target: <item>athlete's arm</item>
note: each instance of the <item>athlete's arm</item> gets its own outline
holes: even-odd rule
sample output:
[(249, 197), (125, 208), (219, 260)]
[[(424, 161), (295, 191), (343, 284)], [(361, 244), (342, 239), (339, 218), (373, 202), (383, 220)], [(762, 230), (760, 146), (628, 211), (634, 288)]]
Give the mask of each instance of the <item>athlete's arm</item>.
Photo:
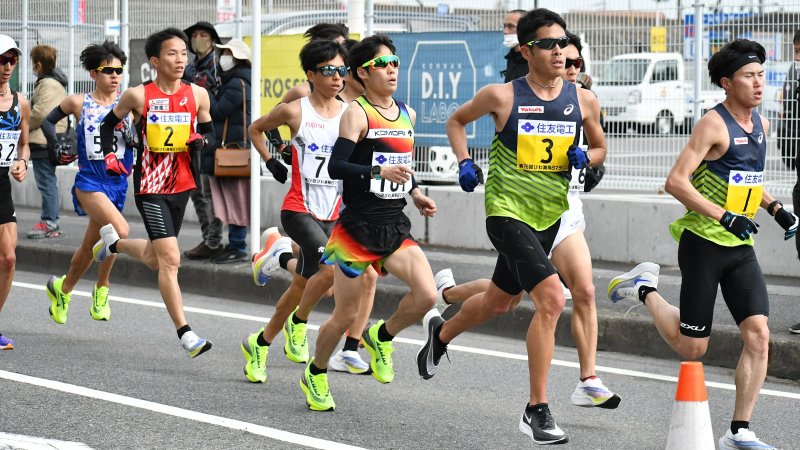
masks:
[(498, 125), (497, 115), (500, 106), (507, 102), (502, 101), (502, 85), (493, 84), (481, 88), (472, 99), (468, 101), (458, 108), (448, 120), (446, 124), (446, 130), (450, 145), (459, 162), (470, 157), (467, 146), (466, 126), (483, 116), (489, 114), (495, 115), (495, 124)]
[(261, 156), (264, 161), (269, 161), (272, 157), (268, 150), (264, 137), (264, 132), (276, 128), (281, 125), (288, 125), (291, 131), (292, 138), (296, 135), (300, 125), (301, 110), (299, 100), (288, 104), (279, 104), (267, 114), (260, 117), (256, 120), (252, 122), (248, 129), (248, 133), (251, 141)]
[(100, 129), (100, 140), (102, 150), (105, 156), (114, 152), (113, 137), (114, 129), (121, 120), (128, 114), (133, 113), (135, 118), (140, 118), (144, 108), (144, 86), (140, 85), (125, 90), (116, 106), (106, 115), (101, 124)]
[(211, 122), (212, 118), (210, 112), (210, 101), (209, 94), (207, 90), (192, 83), (192, 87), (197, 105), (197, 122), (202, 123)]
[(10, 172), (14, 179), (21, 183), (27, 175), (27, 164), (30, 158), (29, 141), (29, 124), (31, 112), (30, 104), (23, 94), (17, 93), (21, 112), (20, 129), (20, 136), (17, 143), (17, 160), (11, 168)]
[(423, 194), (420, 189), (412, 189), (409, 194), (411, 196), (415, 206), (419, 211), (421, 215), (429, 217), (433, 217), (437, 210), (436, 207), (435, 201), (429, 197)]
[(577, 92), (583, 117), (583, 130), (586, 135), (587, 140), (591, 147), (587, 150), (587, 155), (590, 161), (589, 166), (594, 167), (601, 165), (605, 161), (607, 152), (604, 133), (600, 121), (600, 107), (599, 102), (593, 93), (584, 89), (578, 89)]
[[(80, 114), (80, 106), (82, 102), (83, 95), (79, 95), (75, 94), (67, 97), (62, 100), (61, 103), (51, 110), (42, 123), (41, 128), (48, 145), (52, 147), (57, 143), (57, 139), (56, 124), (73, 113), (78, 118)], [(74, 113), (74, 109), (76, 102), (78, 105), (78, 114)]]

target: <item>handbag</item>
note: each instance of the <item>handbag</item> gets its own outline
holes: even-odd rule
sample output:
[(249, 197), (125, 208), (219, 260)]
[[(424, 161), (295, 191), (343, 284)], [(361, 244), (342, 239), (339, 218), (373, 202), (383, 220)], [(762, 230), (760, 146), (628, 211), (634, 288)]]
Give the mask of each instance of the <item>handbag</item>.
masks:
[[(214, 158), (214, 177), (250, 177), (251, 171), (251, 151), (244, 138), (242, 143), (226, 144), (228, 119), (226, 118), (223, 130), (222, 141), (222, 146), (215, 149)], [(246, 125), (246, 94), (244, 81), (240, 80), (242, 84), (243, 96), (243, 125)]]

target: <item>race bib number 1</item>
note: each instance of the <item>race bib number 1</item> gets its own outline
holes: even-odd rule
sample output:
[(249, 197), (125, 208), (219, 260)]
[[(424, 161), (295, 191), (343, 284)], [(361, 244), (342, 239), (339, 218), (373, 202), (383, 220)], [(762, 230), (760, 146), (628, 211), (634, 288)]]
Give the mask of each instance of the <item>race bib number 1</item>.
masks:
[(5, 130), (0, 132), (0, 167), (10, 167), (14, 162), (17, 157), (17, 150), (18, 142), (21, 132), (22, 131), (16, 130), (11, 131)]
[(764, 189), (763, 182), (763, 172), (731, 171), (729, 175), (727, 198), (724, 208), (736, 214), (742, 214), (750, 218), (754, 217), (760, 205)]
[(150, 112), (147, 117), (146, 133), (147, 145), (150, 152), (170, 153), (187, 151), (186, 143), (190, 137), (191, 113), (168, 113)]
[(576, 122), (529, 120), (519, 120), (518, 125), (517, 160), (517, 166), (518, 170), (534, 171), (563, 172), (569, 170), (569, 161), (566, 153), (568, 148), (573, 144), (576, 131)]
[[(403, 184), (398, 184), (384, 179), (378, 180), (372, 179), (370, 182), (370, 191), (377, 197), (383, 199), (396, 199), (403, 198), (411, 189), (411, 179)], [(397, 153), (373, 152), (373, 157), (372, 159), (373, 165), (378, 165), (384, 167), (400, 165), (409, 167), (413, 167), (413, 158), (411, 152), (405, 153)]]

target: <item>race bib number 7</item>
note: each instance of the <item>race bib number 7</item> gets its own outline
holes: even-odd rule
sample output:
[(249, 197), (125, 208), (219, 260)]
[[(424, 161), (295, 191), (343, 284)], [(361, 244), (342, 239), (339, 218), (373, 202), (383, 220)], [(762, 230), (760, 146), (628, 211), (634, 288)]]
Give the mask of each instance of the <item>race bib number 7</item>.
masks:
[(566, 153), (569, 147), (573, 144), (576, 132), (576, 123), (563, 121), (519, 120), (518, 125), (517, 160), (517, 169), (529, 171), (563, 172), (569, 170), (569, 161)]
[(326, 144), (320, 145), (312, 143), (304, 146), (302, 162), (301, 172), (306, 182), (310, 184), (332, 186), (338, 185), (336, 181), (331, 179), (328, 172), (328, 165), (332, 150), (332, 146)]
[[(385, 179), (378, 180), (372, 179), (370, 182), (370, 191), (377, 197), (383, 199), (396, 199), (403, 198), (411, 189), (411, 180), (402, 184), (398, 184)], [(413, 167), (413, 158), (411, 152), (403, 153), (379, 152), (373, 152), (373, 157), (372, 161), (374, 165), (378, 165), (383, 167), (401, 165), (409, 167)]]
[(0, 167), (10, 167), (14, 162), (17, 157), (17, 150), (18, 142), (21, 131), (17, 130), (11, 131), (0, 131)]
[(724, 208), (734, 213), (744, 215), (750, 218), (754, 217), (760, 205), (764, 189), (763, 180), (763, 172), (731, 171), (729, 175), (727, 198)]
[(147, 145), (150, 152), (170, 153), (187, 151), (186, 143), (190, 137), (191, 119), (190, 113), (168, 113), (150, 112), (147, 117), (146, 134)]

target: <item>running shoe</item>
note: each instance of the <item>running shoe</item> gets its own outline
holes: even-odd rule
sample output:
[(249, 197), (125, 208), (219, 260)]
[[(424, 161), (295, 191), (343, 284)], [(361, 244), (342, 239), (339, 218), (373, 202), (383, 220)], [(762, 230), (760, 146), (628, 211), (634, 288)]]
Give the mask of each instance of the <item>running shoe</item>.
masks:
[(357, 351), (347, 350), (349, 351), (339, 350), (335, 355), (331, 357), (328, 364), (328, 368), (335, 371), (344, 372), (348, 372), (354, 374), (363, 374), (369, 370), (369, 365), (362, 359)]
[(212, 342), (199, 337), (192, 331), (186, 331), (180, 339), (182, 345), (190, 358), (194, 358), (209, 350), (212, 346)]
[(445, 309), (451, 305), (445, 301), (444, 292), (448, 289), (456, 286), (453, 275), (452, 270), (448, 268), (440, 271), (435, 274), (435, 282), (438, 295), (437, 296), (437, 305), (443, 309)]
[(645, 262), (636, 266), (630, 271), (616, 277), (612, 279), (608, 287), (608, 296), (612, 303), (616, 303), (624, 299), (639, 300), (639, 289), (642, 285), (657, 288), (660, 266), (654, 263)]
[(394, 377), (394, 373), (392, 355), (394, 349), (391, 341), (384, 342), (378, 339), (378, 330), (385, 321), (381, 320), (379, 322), (365, 330), (362, 336), (362, 341), (366, 350), (370, 353), (371, 357), (370, 367), (374, 378), (381, 383), (389, 383), (393, 381)]
[(266, 369), (266, 362), (269, 350), (269, 346), (259, 346), (257, 343), (258, 336), (264, 332), (263, 326), (258, 332), (252, 334), (245, 338), (241, 344), (241, 350), (247, 362), (244, 367), (244, 374), (249, 381), (255, 383), (265, 383), (267, 378)]
[(252, 270), (254, 283), (258, 286), (264, 286), (271, 278), (274, 273), (280, 269), (279, 258), (281, 254), (291, 250), (291, 240), (287, 237), (282, 237), (279, 233), (277, 227), (271, 227), (263, 232), (261, 237), (262, 247), (261, 251), (252, 256)]
[(66, 275), (59, 278), (52, 276), (47, 283), (46, 288), (51, 304), (49, 311), (51, 317), (57, 324), (65, 324), (68, 319), (68, 314), (69, 304), (71, 300), (71, 293), (64, 293), (62, 290), (62, 286), (66, 276)]
[(90, 314), (94, 320), (110, 320), (110, 307), (108, 303), (109, 288), (105, 286), (99, 286), (95, 285), (92, 294), (92, 305), (90, 309)]
[(327, 373), (323, 373), (316, 375), (311, 375), (310, 368), (311, 361), (305, 368), (301, 379), (300, 386), (306, 396), (306, 404), (311, 410), (318, 411), (333, 411), (335, 407), (335, 403), (330, 393), (328, 382)]
[(744, 428), (740, 428), (736, 434), (734, 435), (730, 429), (727, 430), (725, 435), (719, 440), (719, 450), (764, 450), (775, 449), (776, 447), (766, 444), (757, 438), (754, 432)]
[(418, 351), (417, 358), (418, 368), (420, 376), (426, 380), (431, 378), (435, 375), (442, 357), (447, 351), (447, 345), (441, 342), (438, 338), (438, 333), (444, 321), (437, 309), (433, 308), (423, 317), (423, 327), (426, 333), (425, 345)]
[(789, 327), (789, 329), (790, 333), (795, 334), (800, 334), (800, 322), (796, 324)]
[(93, 253), (93, 260), (96, 262), (101, 262), (112, 254), (109, 247), (121, 239), (111, 223), (100, 228), (100, 240), (94, 244), (92, 251)]
[(620, 397), (609, 390), (597, 376), (584, 381), (580, 381), (576, 387), (570, 399), (574, 405), (585, 407), (597, 407), (605, 409), (613, 409), (617, 408), (621, 401)]
[(0, 334), (0, 350), (11, 350), (14, 348), (12, 340)]
[(559, 428), (552, 416), (548, 406), (545, 404), (536, 408), (530, 415), (526, 408), (520, 420), (519, 427), (520, 431), (532, 438), (535, 443), (541, 445), (568, 443), (568, 436)]
[(27, 238), (30, 239), (55, 238), (60, 237), (61, 233), (58, 223), (45, 221), (40, 221), (34, 225), (32, 229), (27, 233)]
[(307, 323), (292, 323), (297, 307), (287, 319), (282, 330), (285, 341), (284, 350), (287, 357), (290, 361), (298, 363), (306, 363), (309, 359), (309, 352), (307, 340)]

